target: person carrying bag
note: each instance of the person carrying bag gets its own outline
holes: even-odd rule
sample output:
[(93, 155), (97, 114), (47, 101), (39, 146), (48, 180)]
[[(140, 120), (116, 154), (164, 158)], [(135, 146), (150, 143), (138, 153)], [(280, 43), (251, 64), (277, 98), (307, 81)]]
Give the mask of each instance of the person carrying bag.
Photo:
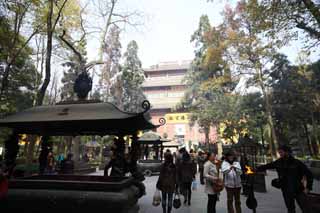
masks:
[(216, 156), (214, 153), (208, 153), (208, 161), (205, 163), (204, 168), (205, 189), (205, 193), (208, 195), (207, 212), (208, 213), (216, 213), (216, 203), (218, 200), (218, 194), (223, 188), (223, 186), (221, 190), (221, 185), (219, 179), (219, 171), (216, 165), (215, 166)]

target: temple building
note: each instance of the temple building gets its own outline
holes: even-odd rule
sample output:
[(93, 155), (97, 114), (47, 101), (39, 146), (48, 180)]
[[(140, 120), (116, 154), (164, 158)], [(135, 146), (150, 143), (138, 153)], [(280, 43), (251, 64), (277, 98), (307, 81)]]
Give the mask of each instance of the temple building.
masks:
[[(191, 61), (176, 61), (172, 62), (164, 62), (154, 65), (149, 68), (144, 69), (146, 77), (143, 87), (144, 93), (151, 104), (151, 110), (152, 122), (157, 121), (162, 117), (166, 118), (167, 124), (157, 129), (157, 131), (161, 136), (170, 138), (181, 144), (181, 146), (186, 146), (189, 150), (193, 146), (190, 144), (197, 145), (205, 141), (203, 132), (196, 123), (192, 128), (189, 123), (189, 113), (177, 110), (176, 108), (177, 104), (181, 101), (184, 96), (186, 89), (186, 85), (183, 81), (189, 68)], [(210, 139), (212, 142), (216, 140), (216, 136), (215, 131), (211, 131)]]

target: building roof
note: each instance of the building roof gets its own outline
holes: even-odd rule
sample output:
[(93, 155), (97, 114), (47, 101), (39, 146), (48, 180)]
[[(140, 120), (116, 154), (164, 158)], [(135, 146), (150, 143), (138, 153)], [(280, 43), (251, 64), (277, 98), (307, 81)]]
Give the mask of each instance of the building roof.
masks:
[(145, 117), (145, 112), (150, 109), (146, 104), (144, 112), (138, 113), (130, 113), (124, 112), (111, 103), (79, 103), (77, 104), (65, 104), (49, 106), (40, 106), (31, 108), (6, 117), (0, 120), (0, 127), (8, 127), (14, 129), (19, 133), (45, 135), (95, 135), (128, 134), (133, 133), (139, 130), (144, 130), (157, 128), (159, 126), (151, 124)]
[(178, 76), (162, 77), (158, 77), (146, 78), (142, 86), (143, 87), (145, 88), (150, 87), (169, 86), (174, 86), (185, 85), (185, 82), (183, 82), (184, 78), (184, 75), (180, 75)]
[(144, 71), (147, 72), (167, 71), (174, 70), (178, 70), (189, 69), (191, 61), (187, 60), (183, 61), (180, 62), (178, 61), (166, 62), (162, 62), (156, 65), (154, 65), (149, 68), (145, 68)]

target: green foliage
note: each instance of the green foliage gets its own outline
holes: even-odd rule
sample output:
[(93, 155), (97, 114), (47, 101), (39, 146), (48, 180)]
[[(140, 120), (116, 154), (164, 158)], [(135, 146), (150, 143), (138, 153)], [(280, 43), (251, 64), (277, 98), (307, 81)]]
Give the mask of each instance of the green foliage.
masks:
[[(188, 109), (192, 111), (191, 122), (197, 122), (203, 128), (208, 130), (210, 126), (224, 126), (219, 130), (220, 138), (233, 142), (248, 132), (256, 141), (271, 142), (274, 152), (278, 143), (290, 143), (294, 139), (309, 142), (311, 152), (318, 153), (319, 141), (319, 85), (318, 76), (319, 63), (308, 65), (292, 66), (284, 56), (278, 53), (281, 48), (289, 43), (296, 33), (292, 30), (296, 27), (301, 29), (302, 23), (294, 25), (302, 21), (309, 27), (313, 28), (313, 38), (315, 38), (319, 27), (315, 9), (319, 5), (307, 5), (307, 1), (301, 1), (297, 4), (286, 1), (262, 1), (251, 0), (247, 1), (239, 1), (234, 9), (228, 6), (224, 10), (224, 18), (222, 24), (212, 27), (207, 16), (201, 16), (198, 28), (192, 36), (191, 40), (195, 45), (195, 56), (190, 70), (186, 79), (188, 90), (184, 99), (179, 107)], [(240, 78), (245, 79), (245, 86), (259, 88), (260, 92), (256, 93), (244, 93), (238, 94), (235, 86)], [(311, 36), (310, 31), (303, 29)], [(278, 4), (279, 8), (271, 8)], [(296, 16), (297, 20), (292, 19)], [(286, 7), (287, 11), (283, 11)]]
[(318, 46), (320, 39), (320, 6), (319, 2), (315, 1), (307, 0), (295, 0), (287, 1), (277, 0), (275, 1), (263, 0), (258, 3), (264, 7), (264, 14), (266, 14), (266, 19), (273, 25), (272, 29), (268, 30), (268, 34), (274, 38), (279, 37), (286, 41), (289, 41), (295, 39), (301, 39), (306, 38), (303, 42), (307, 48)]
[(142, 69), (142, 65), (140, 60), (138, 57), (138, 46), (136, 41), (132, 41), (128, 44), (126, 53), (124, 55), (124, 63), (122, 67), (122, 71), (123, 93), (123, 110), (130, 112), (140, 112), (142, 103), (146, 98), (143, 93), (141, 86), (145, 79), (144, 72)]
[(106, 62), (101, 72), (99, 84), (99, 87), (102, 98), (105, 101), (111, 102), (121, 108), (122, 106), (122, 92), (123, 94), (122, 87), (123, 87), (121, 79), (121, 68), (120, 64), (121, 54), (120, 30), (117, 26), (112, 26), (104, 44), (103, 51), (103, 60)]
[[(20, 53), (16, 58), (15, 63), (10, 66), (6, 68), (9, 49), (12, 48), (11, 44), (6, 38), (10, 35), (14, 35), (9, 22), (5, 17), (0, 17), (1, 30), (0, 31), (0, 63), (2, 66), (2, 71), (0, 74), (0, 81), (4, 77), (4, 73), (6, 69), (10, 70), (8, 77), (9, 83), (5, 91), (5, 96), (1, 99), (0, 113), (6, 113), (18, 111), (32, 106), (33, 102), (32, 95), (35, 91), (37, 89), (33, 83), (37, 72), (34, 65), (33, 61), (31, 57), (32, 49), (28, 47), (23, 48)], [(17, 48), (24, 44), (25, 40), (24, 36), (18, 35)]]

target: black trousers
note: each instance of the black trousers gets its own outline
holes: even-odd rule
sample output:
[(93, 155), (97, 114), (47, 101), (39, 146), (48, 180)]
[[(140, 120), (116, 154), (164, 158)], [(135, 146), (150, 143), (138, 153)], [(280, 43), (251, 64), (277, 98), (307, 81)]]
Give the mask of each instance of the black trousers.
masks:
[(184, 194), (183, 192), (183, 194), (185, 199), (184, 201), (185, 203), (188, 202), (190, 203), (191, 202), (191, 198), (192, 190), (191, 191), (192, 182), (187, 182), (182, 184)]
[(162, 192), (162, 207), (164, 211), (162, 212), (166, 212), (166, 209), (168, 209), (167, 212), (170, 213), (172, 209), (173, 203), (173, 193)]
[(296, 212), (295, 207), (295, 200), (296, 200), (298, 205), (302, 211), (304, 213), (312, 213), (312, 211), (309, 204), (308, 205), (308, 200), (307, 195), (303, 192), (301, 192), (297, 194), (290, 192), (287, 191), (282, 189), (282, 192), (286, 207), (287, 207), (288, 213), (294, 213)]
[(217, 194), (208, 194), (208, 200), (207, 209), (207, 213), (216, 213), (216, 206), (217, 198), (218, 200)]
[(203, 186), (204, 184), (204, 175), (203, 177), (204, 168), (202, 167), (203, 168), (199, 167), (200, 178), (200, 182)]

